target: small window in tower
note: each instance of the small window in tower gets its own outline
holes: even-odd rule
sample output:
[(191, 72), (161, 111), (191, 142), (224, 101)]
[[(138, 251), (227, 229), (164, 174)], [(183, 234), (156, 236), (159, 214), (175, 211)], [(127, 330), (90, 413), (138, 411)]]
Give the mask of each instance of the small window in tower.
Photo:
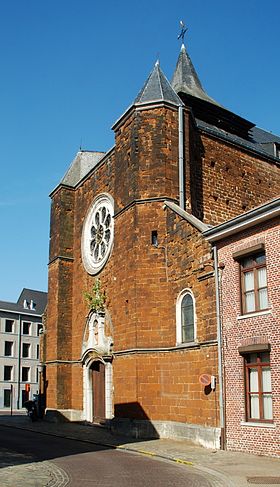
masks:
[(153, 230), (151, 233), (151, 242), (153, 246), (157, 247), (158, 245), (158, 234), (157, 230)]

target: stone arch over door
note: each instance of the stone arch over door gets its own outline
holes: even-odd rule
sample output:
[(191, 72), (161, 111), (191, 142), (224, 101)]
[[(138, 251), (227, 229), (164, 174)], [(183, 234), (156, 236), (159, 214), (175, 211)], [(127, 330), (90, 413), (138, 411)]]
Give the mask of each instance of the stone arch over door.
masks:
[(112, 379), (112, 367), (111, 358), (107, 357), (105, 361), (102, 357), (92, 356), (92, 350), (83, 366), (83, 402), (84, 420), (91, 422), (104, 420), (113, 418)]
[(107, 336), (105, 332), (105, 313), (91, 313), (88, 318), (85, 327), (82, 346), (83, 380), (83, 416), (85, 420), (91, 422), (111, 419), (113, 416), (112, 379), (112, 355), (111, 350), (113, 341), (111, 336)]

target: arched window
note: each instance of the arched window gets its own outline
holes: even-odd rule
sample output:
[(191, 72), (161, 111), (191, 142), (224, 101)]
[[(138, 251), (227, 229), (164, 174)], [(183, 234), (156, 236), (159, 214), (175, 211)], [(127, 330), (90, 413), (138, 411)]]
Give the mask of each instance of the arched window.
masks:
[(185, 290), (180, 293), (177, 302), (177, 343), (182, 343), (193, 342), (195, 339), (195, 313), (194, 298), (190, 290)]

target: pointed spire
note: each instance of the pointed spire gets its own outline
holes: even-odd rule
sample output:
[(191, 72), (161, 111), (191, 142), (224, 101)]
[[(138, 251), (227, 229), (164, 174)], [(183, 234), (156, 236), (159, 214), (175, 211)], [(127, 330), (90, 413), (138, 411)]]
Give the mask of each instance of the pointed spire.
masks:
[(203, 88), (193, 65), (184, 45), (182, 43), (181, 50), (179, 56), (174, 74), (172, 80), (171, 85), (175, 92), (178, 93), (182, 92), (207, 101), (218, 106), (221, 106), (205, 92)]
[(167, 101), (172, 103), (178, 106), (183, 103), (175, 92), (167, 79), (160, 68), (159, 61), (157, 61), (153, 69), (140, 92), (139, 93), (134, 102), (134, 104), (145, 104), (151, 102), (163, 101)]

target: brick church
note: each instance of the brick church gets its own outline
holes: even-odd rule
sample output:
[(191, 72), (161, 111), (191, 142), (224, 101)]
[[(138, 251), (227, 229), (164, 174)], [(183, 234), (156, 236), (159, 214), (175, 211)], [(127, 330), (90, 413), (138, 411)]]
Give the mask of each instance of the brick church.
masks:
[(204, 237), (204, 232), (278, 196), (280, 183), (279, 159), (280, 151), (280, 138), (258, 128), (252, 123), (226, 109), (208, 95), (202, 86), (186, 48), (182, 45), (172, 81), (168, 81), (157, 62), (133, 103), (114, 124), (115, 145), (109, 152), (79, 151), (61, 182), (52, 192), (48, 301), (45, 354), (47, 394), (47, 415), (63, 416), (70, 420), (101, 422), (116, 430), (140, 437), (167, 437), (188, 438), (204, 446), (219, 448), (224, 442), (222, 337), (217, 314), (217, 263), (211, 242)]

